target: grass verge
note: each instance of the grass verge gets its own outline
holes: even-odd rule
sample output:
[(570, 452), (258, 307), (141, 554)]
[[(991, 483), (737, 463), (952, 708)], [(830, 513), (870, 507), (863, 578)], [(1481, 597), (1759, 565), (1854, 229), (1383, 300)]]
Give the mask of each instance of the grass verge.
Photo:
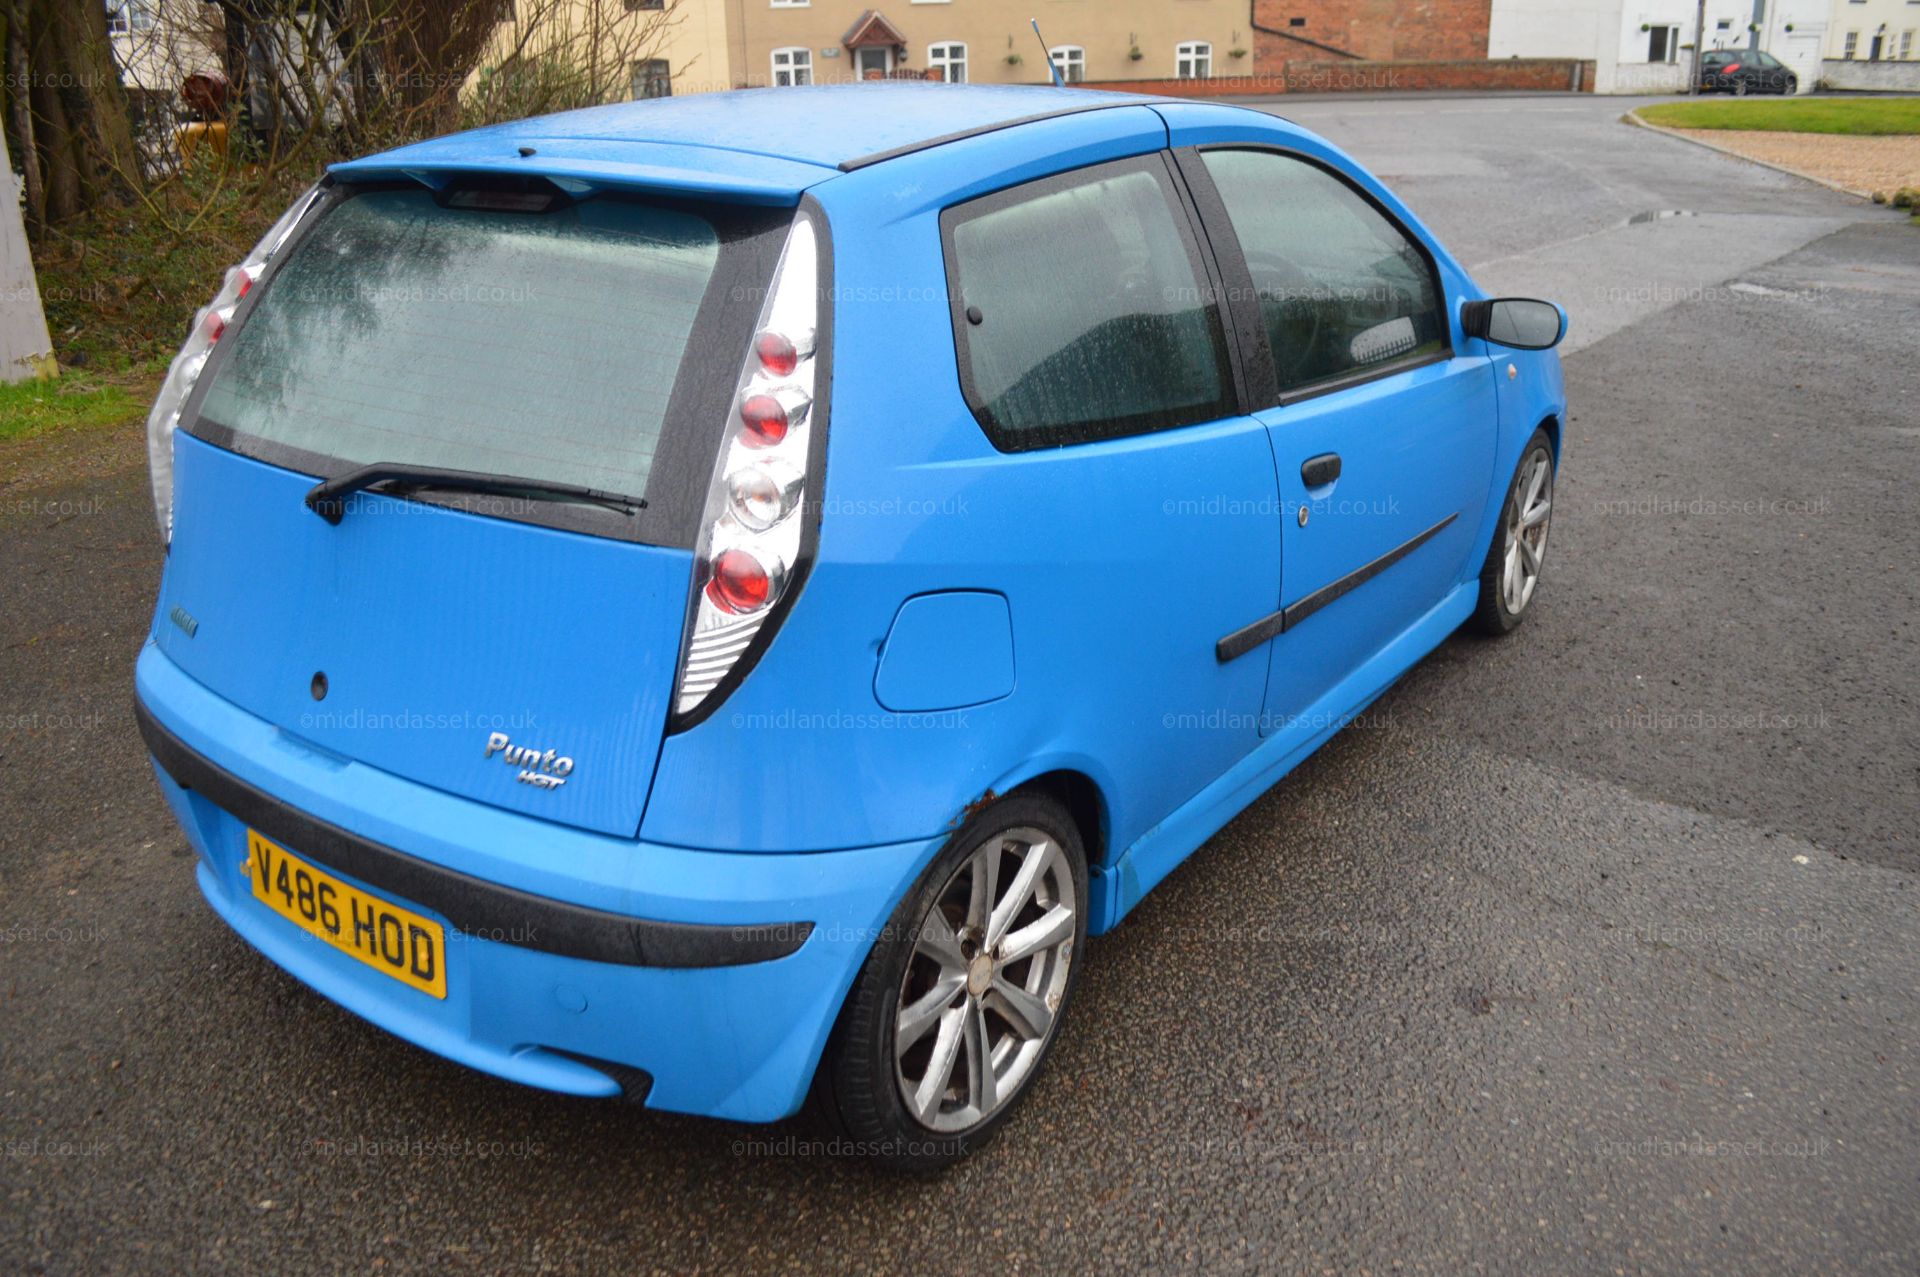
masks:
[(1742, 130), (1872, 136), (1920, 134), (1920, 97), (1901, 98), (1800, 98), (1777, 101), (1726, 100), (1665, 103), (1640, 108), (1635, 112), (1643, 121), (1663, 127), (1721, 130)]
[(111, 378), (72, 370), (55, 379), (28, 381), (0, 386), (0, 442), (10, 442), (62, 431), (131, 425), (145, 416), (159, 375), (131, 373)]

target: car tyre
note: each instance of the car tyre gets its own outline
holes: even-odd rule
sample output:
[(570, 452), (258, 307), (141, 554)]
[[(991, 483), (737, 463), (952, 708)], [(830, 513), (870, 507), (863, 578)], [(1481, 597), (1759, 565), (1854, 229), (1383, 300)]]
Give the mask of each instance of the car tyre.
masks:
[(898, 1169), (928, 1171), (944, 1168), (987, 1145), (1029, 1089), (1058, 1034), (1077, 979), (1087, 926), (1088, 874), (1078, 828), (1061, 805), (1043, 794), (1015, 794), (975, 811), (907, 893), (866, 959), (831, 1033), (808, 1100), (812, 1116), (844, 1149)]
[(1537, 429), (1524, 448), (1510, 484), (1480, 578), (1479, 602), (1471, 622), (1478, 631), (1489, 636), (1501, 636), (1514, 630), (1524, 619), (1538, 591), (1550, 527), (1555, 468), (1552, 443), (1545, 429)]
[(1733, 88), (1733, 92), (1735, 96), (1747, 96), (1750, 90), (1748, 82), (1744, 79), (1736, 79)]

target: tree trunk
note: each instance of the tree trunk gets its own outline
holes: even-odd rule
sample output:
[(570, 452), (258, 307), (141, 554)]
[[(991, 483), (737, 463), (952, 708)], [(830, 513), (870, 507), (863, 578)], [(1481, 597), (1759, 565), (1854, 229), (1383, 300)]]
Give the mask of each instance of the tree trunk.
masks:
[(6, 81), (6, 127), (11, 131), (11, 147), (21, 158), (24, 205), (29, 225), (38, 231), (37, 211), (45, 207), (40, 159), (36, 146), (27, 87), (30, 83), (27, 41), (26, 0), (6, 0), (4, 37)]
[[(37, 225), (63, 220), (120, 197), (138, 179), (137, 158), (130, 115), (106, 28), (105, 6), (80, 0), (11, 0), (8, 25), (9, 86), (17, 98), (9, 104), (9, 116), (33, 187), (27, 194), (28, 218)], [(16, 65), (16, 47), (24, 51), (24, 70)]]

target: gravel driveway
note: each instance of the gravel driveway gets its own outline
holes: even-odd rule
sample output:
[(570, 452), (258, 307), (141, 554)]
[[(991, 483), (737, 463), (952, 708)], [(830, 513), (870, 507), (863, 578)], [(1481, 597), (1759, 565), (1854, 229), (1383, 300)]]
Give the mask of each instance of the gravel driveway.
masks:
[(1903, 187), (1920, 187), (1920, 136), (1861, 136), (1738, 130), (1675, 129), (1674, 133), (1757, 160), (1822, 178), (1859, 193), (1891, 192)]

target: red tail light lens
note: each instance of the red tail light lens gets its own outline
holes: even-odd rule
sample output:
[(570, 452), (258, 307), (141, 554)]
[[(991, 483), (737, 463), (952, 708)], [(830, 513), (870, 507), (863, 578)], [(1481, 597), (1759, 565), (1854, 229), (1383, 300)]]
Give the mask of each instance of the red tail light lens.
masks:
[(1721, 69), (1721, 74), (1732, 74), (1740, 69), (1740, 64), (1734, 63), (1726, 66)]
[(774, 395), (762, 393), (750, 396), (741, 405), (741, 418), (744, 429), (742, 440), (750, 446), (770, 447), (779, 443), (786, 437), (791, 425), (787, 409)]
[(783, 334), (769, 330), (760, 332), (755, 342), (755, 351), (762, 367), (772, 375), (783, 377), (792, 375), (799, 363), (800, 353), (794, 342)]
[(715, 561), (707, 589), (708, 597), (723, 610), (737, 615), (755, 611), (767, 603), (771, 595), (772, 579), (768, 571), (752, 553), (738, 549), (731, 549), (722, 553)]

